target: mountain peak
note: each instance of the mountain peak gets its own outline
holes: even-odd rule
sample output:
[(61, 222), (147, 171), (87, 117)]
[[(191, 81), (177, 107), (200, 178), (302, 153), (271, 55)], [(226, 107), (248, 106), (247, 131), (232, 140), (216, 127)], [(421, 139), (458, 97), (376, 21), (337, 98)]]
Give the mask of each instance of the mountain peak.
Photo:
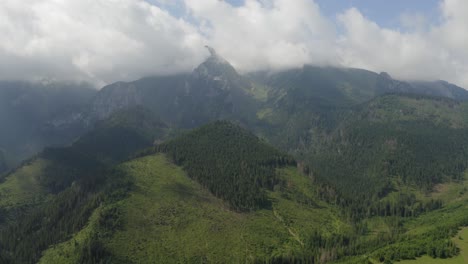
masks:
[(229, 80), (233, 78), (238, 79), (236, 78), (241, 78), (240, 77), (234, 67), (226, 60), (219, 55), (218, 54), (215, 49), (209, 46), (205, 46), (208, 50), (212, 56), (209, 57), (201, 64), (194, 70), (194, 75), (199, 77), (203, 76), (211, 79), (218, 80)]
[(379, 75), (385, 79), (393, 79), (389, 73), (385, 72), (381, 72)]
[(217, 65), (228, 65), (231, 67), (232, 67), (229, 62), (219, 55), (218, 54), (215, 49), (207, 45), (204, 47), (207, 48), (210, 53), (211, 56), (205, 61), (205, 63), (209, 62), (213, 63)]
[(207, 45), (205, 45), (205, 48), (207, 48), (211, 55), (212, 56), (217, 56), (216, 50), (213, 48)]

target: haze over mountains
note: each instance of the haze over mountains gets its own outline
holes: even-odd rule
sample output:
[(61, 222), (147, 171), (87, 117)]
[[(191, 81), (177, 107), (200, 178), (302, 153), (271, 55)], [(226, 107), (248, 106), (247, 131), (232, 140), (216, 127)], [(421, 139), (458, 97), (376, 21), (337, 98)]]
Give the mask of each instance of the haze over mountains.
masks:
[(439, 258), (460, 257), (460, 245), (451, 240), (460, 228), (468, 224), (466, 171), (468, 164), (468, 91), (445, 81), (401, 81), (392, 78), (389, 73), (376, 73), (364, 69), (306, 66), (282, 71), (239, 74), (233, 66), (209, 46), (210, 56), (190, 73), (148, 77), (129, 82), (117, 82), (95, 91), (85, 84), (39, 84), (15, 81), (0, 83), (0, 119), (4, 128), (0, 133), (0, 169), (3, 173), (0, 184), (0, 263), (150, 263), (154, 262), (211, 263), (241, 262), (254, 263), (386, 263), (428, 255)]
[(169, 124), (186, 128), (195, 127), (213, 120), (222, 119), (239, 119), (245, 123), (255, 123), (257, 110), (278, 107), (282, 104), (305, 104), (312, 108), (316, 104), (340, 107), (356, 105), (368, 101), (376, 96), (389, 93), (416, 94), (444, 97), (457, 100), (466, 100), (468, 96), (466, 90), (444, 81), (425, 82), (408, 82), (396, 80), (386, 73), (379, 74), (359, 69), (310, 66), (278, 72), (259, 72), (241, 75), (209, 46), (211, 56), (191, 73), (165, 76), (147, 77), (131, 82), (118, 82), (104, 87), (97, 92), (86, 84), (40, 83), (5, 81), (0, 84), (1, 113), (0, 120), (5, 126), (1, 133), (0, 149), (8, 153), (8, 163), (15, 164), (39, 151), (46, 146), (69, 144), (77, 137), (92, 126), (96, 121), (105, 119), (118, 110), (133, 106), (142, 106), (153, 112)]
[(14, 165), (40, 151), (47, 146), (68, 144), (70, 142), (81, 133), (78, 127), (71, 127), (66, 131), (61, 131), (56, 129), (52, 129), (51, 125), (52, 120), (59, 120), (61, 117), (72, 118), (73, 113), (78, 113), (84, 110), (87, 103), (91, 101), (96, 92), (91, 85), (83, 84), (49, 83), (34, 83), (22, 81), (0, 81), (0, 120), (2, 127), (0, 134), (0, 148), (6, 156), (8, 164)]

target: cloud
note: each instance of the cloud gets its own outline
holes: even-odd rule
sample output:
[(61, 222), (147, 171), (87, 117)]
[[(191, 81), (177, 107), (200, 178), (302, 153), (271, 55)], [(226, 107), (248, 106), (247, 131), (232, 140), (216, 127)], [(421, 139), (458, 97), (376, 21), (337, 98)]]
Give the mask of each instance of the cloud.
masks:
[(341, 64), (345, 66), (359, 67), (377, 71), (387, 71), (396, 77), (403, 79), (426, 80), (444, 79), (468, 88), (468, 33), (466, 29), (468, 25), (468, 19), (466, 15), (468, 11), (468, 2), (461, 0), (446, 0), (441, 3), (440, 9), (441, 13), (441, 20), (436, 23), (422, 26), (423, 18), (417, 15), (412, 16), (408, 14), (404, 15), (404, 27), (415, 26), (406, 32), (393, 29), (383, 28), (363, 16), (358, 9), (353, 8), (338, 16), (338, 21), (344, 29), (344, 33), (339, 38)]
[(435, 78), (439, 74), (441, 69), (440, 64), (443, 60), (443, 50), (431, 41), (427, 35), (418, 32), (410, 33), (404, 33), (394, 30), (382, 28), (375, 23), (365, 18), (358, 10), (353, 8), (340, 15), (338, 19), (343, 26), (345, 30), (344, 34), (340, 37), (340, 56), (343, 65), (363, 68), (376, 71), (387, 71), (400, 78), (407, 79), (420, 79)]
[(301, 66), (305, 64), (332, 65), (364, 68), (376, 71), (386, 71), (399, 78), (428, 80), (443, 79), (468, 87), (468, 16), (468, 0), (443, 0), (440, 5), (440, 21), (431, 21), (419, 14), (404, 13), (400, 17), (402, 29), (384, 28), (363, 15), (358, 9), (352, 8), (334, 17), (324, 17), (319, 5), (312, 0), (245, 0), (242, 4), (234, 6), (220, 0), (81, 0), (1, 0), (0, 5), (0, 79), (36, 79), (43, 78), (87, 80), (100, 85), (120, 80), (132, 80), (146, 75), (165, 74), (190, 71), (208, 55), (203, 45), (212, 46), (242, 72), (266, 69), (281, 69)]
[(400, 24), (406, 29), (410, 31), (423, 31), (427, 30), (428, 25), (429, 25), (427, 17), (423, 14), (419, 13), (411, 13), (405, 12), (401, 14), (400, 13), (399, 21), (400, 19)]
[(262, 1), (248, 0), (239, 8), (218, 0), (185, 0), (185, 4), (190, 14), (199, 25), (200, 30), (210, 43), (214, 47), (238, 68), (244, 71), (250, 71), (260, 69), (278, 69), (301, 66), (305, 64), (332, 65), (363, 68), (376, 71), (387, 71), (397, 78), (413, 80), (428, 80), (445, 79), (468, 88), (468, 30), (468, 17), (464, 14), (468, 13), (468, 2), (461, 0), (444, 0), (440, 6), (440, 21), (428, 21), (424, 15), (416, 13), (401, 13), (400, 18), (403, 30), (384, 28), (367, 18), (355, 7), (337, 15), (336, 20), (323, 16), (319, 6), (312, 0), (298, 0), (293, 2), (286, 0), (266, 0)]
[(180, 19), (175, 18), (165, 11), (144, 1), (136, 0), (82, 0), (78, 1), (42, 0), (19, 1), (13, 0), (1, 0), (0, 5), (0, 33), (2, 40), (0, 44), (0, 79), (44, 78), (88, 80), (97, 83), (107, 83), (119, 80), (128, 80), (151, 74), (164, 74), (189, 70), (204, 58), (203, 46), (206, 41), (198, 32), (196, 27)]
[(201, 31), (213, 46), (236, 67), (244, 71), (250, 71), (258, 69), (271, 69), (301, 66), (306, 63), (323, 64), (330, 63), (336, 53), (333, 48), (335, 41), (335, 29), (331, 21), (323, 17), (317, 4), (309, 0), (295, 0), (293, 4), (288, 0), (257, 1), (253, 0), (247, 0), (241, 7), (234, 7), (223, 1), (215, 0), (186, 0), (185, 4), (193, 18), (200, 24)]

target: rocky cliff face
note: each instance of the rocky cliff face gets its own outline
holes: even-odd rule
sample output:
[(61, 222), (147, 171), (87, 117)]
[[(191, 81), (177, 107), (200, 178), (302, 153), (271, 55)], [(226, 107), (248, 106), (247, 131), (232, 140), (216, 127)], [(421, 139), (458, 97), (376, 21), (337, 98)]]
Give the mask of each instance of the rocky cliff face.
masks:
[(108, 117), (113, 113), (119, 110), (132, 106), (137, 106), (143, 104), (142, 96), (141, 92), (135, 84), (131, 83), (118, 82), (108, 86), (104, 87), (97, 95), (94, 99), (90, 107), (90, 115), (94, 118), (100, 120), (104, 119)]
[(92, 101), (87, 116), (87, 123), (91, 123), (95, 120), (101, 120), (106, 118), (116, 111), (133, 106), (142, 106), (158, 114), (166, 122), (184, 127), (193, 127), (210, 121), (235, 115), (246, 105), (250, 105), (252, 100), (245, 90), (250, 88), (250, 82), (238, 73), (230, 63), (216, 53), (214, 49), (207, 47), (211, 55), (190, 74), (177, 76), (148, 77), (130, 83), (118, 82), (103, 88)]
[(226, 60), (216, 53), (214, 49), (208, 46), (206, 46), (210, 52), (211, 56), (194, 70), (191, 76), (195, 80), (201, 80), (217, 82), (220, 89), (224, 90), (228, 90), (237, 88), (246, 89), (250, 87), (249, 81), (238, 73), (232, 65)]

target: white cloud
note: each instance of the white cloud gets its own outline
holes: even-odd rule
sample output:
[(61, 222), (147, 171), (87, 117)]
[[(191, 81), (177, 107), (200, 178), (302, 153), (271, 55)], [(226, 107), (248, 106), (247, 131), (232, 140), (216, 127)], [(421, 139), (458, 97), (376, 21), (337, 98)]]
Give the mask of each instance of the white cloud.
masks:
[(82, 79), (100, 83), (106, 83), (118, 80), (127, 80), (154, 73), (162, 74), (189, 70), (204, 58), (203, 47), (205, 41), (196, 28), (182, 20), (176, 19), (163, 10), (146, 2), (138, 0), (31, 0), (27, 1), (4, 0), (0, 2), (0, 79), (37, 78)]
[(417, 30), (410, 30), (406, 32), (391, 29), (383, 28), (363, 16), (358, 10), (353, 8), (338, 16), (338, 20), (346, 31), (340, 37), (340, 57), (344, 66), (360, 67), (376, 71), (387, 71), (399, 78), (425, 80), (445, 79), (468, 88), (468, 48), (468, 19), (466, 15), (468, 11), (468, 2), (463, 0), (446, 0), (441, 3), (441, 21), (433, 24), (426, 24), (424, 29), (420, 23), (423, 19), (417, 16), (405, 18), (407, 23), (419, 23)]
[(263, 1), (247, 0), (243, 6), (234, 7), (222, 1), (216, 0), (185, 0), (186, 5), (191, 15), (199, 22), (201, 30), (215, 48), (234, 65), (241, 70), (250, 71), (255, 69), (296, 67), (306, 63), (325, 64), (333, 60), (336, 53), (334, 49), (335, 37), (335, 29), (331, 21), (323, 17), (317, 4), (309, 0), (295, 0), (292, 4), (291, 0), (279, 0)]
[[(402, 27), (406, 30), (384, 28), (362, 15), (360, 11), (353, 8), (337, 15), (337, 19), (323, 16), (319, 6), (312, 0), (246, 0), (241, 6), (235, 7), (219, 0), (39, 0), (1, 0), (0, 5), (0, 79), (31, 79), (47, 77), (59, 79), (75, 79), (88, 80), (101, 84), (121, 80), (129, 80), (152, 74), (165, 74), (191, 70), (209, 54), (203, 48), (205, 44), (215, 47), (218, 52), (242, 71), (299, 67), (307, 63), (323, 65), (328, 64), (364, 68), (376, 71), (386, 71), (399, 78), (410, 79), (444, 79), (468, 87), (468, 5), (468, 0), (443, 0), (440, 5), (440, 21), (429, 21), (424, 16), (416, 14), (401, 14)], [(175, 15), (166, 10), (177, 11)]]
[(346, 66), (358, 67), (378, 71), (387, 71), (400, 78), (407, 79), (425, 79), (437, 76), (441, 70), (440, 63), (443, 62), (443, 51), (436, 45), (425, 35), (418, 32), (412, 33), (404, 33), (393, 30), (381, 28), (375, 23), (367, 19), (356, 9), (351, 9), (340, 15), (338, 19), (345, 28), (345, 32), (341, 37), (340, 43), (342, 64)]
[(411, 13), (405, 12), (399, 15), (400, 23), (403, 27), (404, 28), (410, 31), (414, 31), (419, 32), (427, 30), (427, 29), (429, 25), (427, 17), (423, 14), (419, 13)]

